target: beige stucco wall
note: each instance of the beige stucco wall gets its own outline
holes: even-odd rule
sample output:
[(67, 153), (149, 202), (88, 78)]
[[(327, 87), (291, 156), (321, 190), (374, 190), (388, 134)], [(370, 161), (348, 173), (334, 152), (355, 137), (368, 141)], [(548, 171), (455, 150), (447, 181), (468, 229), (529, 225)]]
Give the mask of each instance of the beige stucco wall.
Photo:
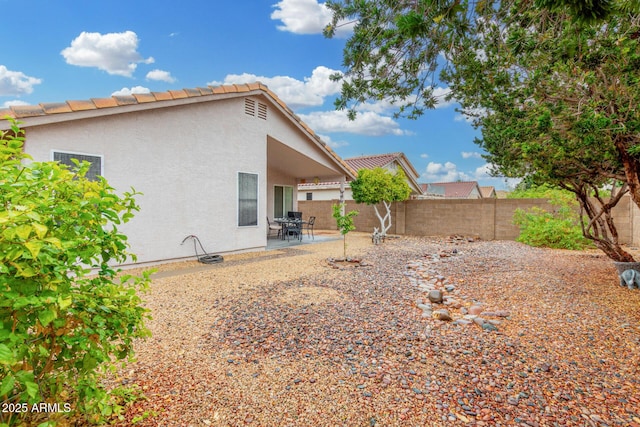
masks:
[(141, 208), (132, 221), (120, 228), (128, 235), (130, 243), (140, 262), (150, 262), (194, 255), (193, 244), (179, 245), (186, 235), (196, 234), (210, 253), (232, 251), (241, 248), (263, 247), (266, 243), (265, 213), (262, 206), (259, 211), (259, 223), (257, 227), (237, 227), (237, 178), (240, 171), (259, 175), (259, 205), (267, 198), (266, 141), (267, 121), (244, 115), (242, 98), (228, 100), (94, 118), (27, 128), (27, 141), (24, 149), (37, 160), (51, 160), (52, 149), (78, 152), (103, 156), (104, 175), (112, 186), (121, 192), (133, 187), (144, 194), (137, 198)]
[[(321, 189), (310, 189), (308, 190), (303, 187), (298, 190), (298, 194), (297, 199), (300, 201), (306, 201), (306, 193), (311, 191), (313, 200), (322, 201), (339, 200), (340, 196), (340, 192), (339, 188)], [(352, 194), (351, 190), (348, 185), (345, 185), (344, 200), (353, 200)]]

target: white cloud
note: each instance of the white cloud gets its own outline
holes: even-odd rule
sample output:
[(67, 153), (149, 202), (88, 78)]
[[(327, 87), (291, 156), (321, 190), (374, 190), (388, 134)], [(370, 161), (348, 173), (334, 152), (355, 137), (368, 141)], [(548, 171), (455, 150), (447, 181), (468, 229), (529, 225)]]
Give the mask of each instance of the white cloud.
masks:
[(303, 81), (287, 76), (277, 76), (273, 77), (259, 76), (247, 73), (241, 74), (228, 74), (222, 82), (213, 81), (208, 83), (210, 85), (233, 84), (243, 84), (247, 83), (260, 82), (266, 85), (291, 108), (315, 106), (321, 106), (324, 102), (325, 97), (334, 95), (339, 93), (341, 88), (341, 83), (329, 80), (329, 76), (338, 71), (322, 66), (318, 66), (312, 72), (311, 77), (305, 77)]
[[(222, 82), (214, 81), (206, 83), (210, 85), (246, 84), (259, 81), (267, 86), (292, 109), (323, 106), (326, 98), (339, 94), (341, 87), (341, 82), (332, 81), (328, 77), (338, 71), (322, 66), (317, 66), (313, 71), (310, 77), (305, 77), (303, 81), (287, 76), (265, 77), (247, 73), (227, 75)], [(355, 121), (349, 120), (346, 111), (318, 111), (299, 115), (315, 132), (345, 132), (372, 136), (391, 135), (408, 135), (409, 133), (401, 129), (397, 121), (382, 113), (392, 108), (390, 104), (383, 102), (359, 106)]]
[(481, 185), (491, 185), (497, 188), (502, 189), (512, 189), (522, 180), (519, 178), (507, 178), (499, 176), (493, 176), (491, 172), (495, 166), (491, 163), (487, 163), (475, 169), (474, 173), (475, 179), (481, 183)]
[(344, 132), (371, 136), (394, 135), (402, 136), (409, 134), (400, 128), (399, 124), (390, 117), (383, 116), (373, 112), (362, 112), (358, 114), (354, 120), (349, 120), (346, 111), (324, 111), (314, 112), (307, 114), (299, 114), (299, 117), (313, 129), (318, 132)]
[(468, 109), (464, 112), (460, 113), (455, 116), (454, 120), (458, 122), (466, 121), (468, 123), (472, 123), (476, 118), (481, 117), (487, 117), (487, 110), (482, 108), (475, 108), (473, 109)]
[(477, 152), (461, 152), (461, 155), (463, 159), (470, 159), (468, 158), (480, 159), (482, 158), (482, 154)]
[(326, 143), (327, 145), (333, 149), (334, 149), (347, 146), (350, 144), (346, 141), (333, 141), (332, 138), (326, 135), (322, 135), (318, 134), (322, 141)]
[(29, 103), (23, 101), (17, 100), (10, 100), (12, 101), (7, 101), (2, 104), (2, 108), (8, 108), (12, 106), (16, 106), (29, 105)]
[(162, 81), (169, 83), (173, 83), (177, 80), (172, 76), (171, 76), (170, 72), (162, 70), (156, 69), (147, 73), (146, 78), (147, 79), (149, 80)]
[(421, 175), (421, 180), (427, 182), (447, 182), (464, 181), (468, 181), (472, 179), (468, 174), (458, 170), (457, 165), (451, 162), (439, 163), (433, 162), (429, 162), (425, 170)]
[(33, 86), (42, 82), (42, 80), (40, 79), (28, 76), (21, 72), (8, 70), (5, 65), (0, 65), (0, 96), (16, 96), (33, 93)]
[(420, 154), (420, 157), (425, 159), (430, 157), (429, 156), (429, 155), (425, 153), (421, 153), (423, 154)]
[(430, 162), (420, 177), (421, 182), (445, 182), (468, 181), (478, 181), (479, 185), (486, 186), (493, 186), (498, 189), (506, 189), (513, 188), (522, 180), (515, 178), (506, 178), (498, 176), (492, 176), (491, 171), (494, 167), (491, 163), (486, 163), (478, 167), (471, 172), (467, 172), (459, 171), (457, 165), (451, 162), (440, 163)]
[(436, 109), (445, 108), (449, 107), (457, 102), (455, 99), (447, 100), (446, 101), (446, 97), (451, 93), (451, 89), (447, 87), (445, 88), (441, 87), (437, 87), (433, 89), (433, 96), (436, 100)]
[[(291, 32), (297, 34), (321, 34), (324, 28), (331, 23), (332, 17), (332, 12), (324, 3), (320, 3), (316, 0), (282, 0), (272, 6), (276, 9), (271, 15), (271, 19), (281, 21), (283, 25), (278, 25), (277, 29), (281, 31)], [(343, 37), (352, 31), (353, 23), (340, 23), (336, 32), (336, 37)]]
[(110, 33), (106, 34), (83, 32), (71, 42), (70, 46), (60, 52), (68, 64), (87, 67), (95, 67), (105, 71), (110, 74), (131, 77), (139, 62), (149, 64), (155, 62), (152, 57), (145, 59), (137, 52), (139, 39), (134, 31), (126, 31), (121, 33)]
[(119, 90), (112, 93), (111, 95), (114, 96), (122, 96), (126, 95), (137, 94), (150, 93), (150, 89), (140, 86), (136, 86), (131, 88), (127, 88), (125, 87)]

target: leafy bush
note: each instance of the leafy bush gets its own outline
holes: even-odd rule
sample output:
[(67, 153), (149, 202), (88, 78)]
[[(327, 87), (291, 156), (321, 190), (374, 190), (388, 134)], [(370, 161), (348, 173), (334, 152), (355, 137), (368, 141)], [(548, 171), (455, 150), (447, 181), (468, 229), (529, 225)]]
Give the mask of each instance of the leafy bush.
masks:
[(132, 356), (133, 339), (149, 335), (144, 323), (149, 311), (142, 307), (138, 291), (148, 288), (150, 271), (138, 276), (119, 275), (120, 271), (110, 266), (136, 257), (129, 254), (126, 236), (120, 233), (117, 226), (128, 221), (139, 208), (134, 201), (135, 190), (119, 197), (103, 178), (93, 182), (85, 177), (89, 163), (78, 164), (73, 170), (56, 162), (34, 162), (22, 151), (24, 137), (16, 122), (9, 119), (13, 125), (10, 131), (0, 131), (0, 308), (0, 403), (4, 406), (0, 416), (0, 426), (31, 425), (46, 420), (41, 426), (55, 425), (55, 420), (83, 417), (92, 422), (103, 422), (121, 409), (100, 383), (100, 376)]
[(549, 212), (537, 207), (531, 208), (527, 210), (517, 209), (514, 214), (513, 222), (520, 227), (521, 232), (517, 241), (536, 247), (545, 247), (561, 249), (581, 250), (591, 245), (590, 241), (583, 236), (580, 220), (577, 210), (577, 202), (570, 192), (543, 185), (523, 190), (518, 190), (511, 193), (509, 198), (547, 198), (555, 208), (554, 212)]

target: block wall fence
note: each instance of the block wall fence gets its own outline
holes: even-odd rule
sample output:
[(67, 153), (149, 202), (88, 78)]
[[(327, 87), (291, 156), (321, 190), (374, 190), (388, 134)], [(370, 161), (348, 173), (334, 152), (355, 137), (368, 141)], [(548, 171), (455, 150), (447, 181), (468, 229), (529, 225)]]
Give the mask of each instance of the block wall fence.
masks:
[[(545, 199), (428, 199), (426, 200), (409, 200), (392, 204), (392, 226), (388, 233), (400, 235), (437, 236), (461, 235), (479, 237), (484, 240), (515, 240), (519, 234), (519, 228), (511, 222), (516, 209), (520, 208), (525, 210), (535, 206), (552, 212), (555, 208)], [(640, 209), (625, 196), (614, 209), (613, 214), (620, 240), (623, 244), (640, 245)], [(311, 216), (316, 216), (315, 229), (336, 229), (335, 220), (332, 216), (332, 205), (338, 203), (338, 199), (330, 201), (298, 201), (298, 210), (302, 212), (305, 219)], [(347, 211), (356, 210), (360, 213), (353, 219), (357, 231), (372, 232), (374, 227), (380, 227), (373, 207), (347, 200), (346, 205)], [(384, 214), (384, 205), (379, 205), (379, 211)]]

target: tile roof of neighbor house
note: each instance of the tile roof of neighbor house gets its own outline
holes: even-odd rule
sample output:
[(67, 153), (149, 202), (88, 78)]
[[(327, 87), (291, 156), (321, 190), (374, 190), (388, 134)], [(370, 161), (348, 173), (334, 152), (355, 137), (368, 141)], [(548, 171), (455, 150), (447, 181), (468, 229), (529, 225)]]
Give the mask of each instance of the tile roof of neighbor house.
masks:
[(409, 167), (411, 171), (417, 178), (418, 174), (402, 152), (395, 152), (397, 153), (392, 153), (373, 155), (368, 155), (345, 159), (345, 162), (351, 166), (353, 170), (357, 171), (361, 169), (372, 169), (378, 167), (384, 167), (395, 161), (400, 161), (405, 160), (405, 164)]
[(481, 194), (483, 198), (487, 198), (496, 197), (496, 192), (494, 187), (492, 186), (480, 186), (479, 188)]
[(476, 187), (478, 189), (478, 193), (481, 195), (477, 181), (469, 181), (465, 182), (453, 182), (435, 183), (421, 184), (421, 185), (425, 194), (428, 192), (428, 186), (435, 186), (444, 188), (444, 198), (467, 198), (472, 192)]
[[(405, 173), (406, 177), (413, 192), (422, 193), (422, 186), (416, 181), (419, 175), (411, 163), (407, 158), (403, 152), (390, 153), (374, 155), (368, 155), (345, 159), (343, 160), (357, 173), (361, 169), (373, 169), (377, 167), (383, 168), (394, 162), (398, 163)], [(298, 188), (302, 190), (310, 190), (335, 189), (340, 187), (341, 183), (336, 181), (331, 182), (305, 183), (298, 184)]]
[(265, 85), (259, 82), (255, 83), (200, 87), (196, 88), (128, 95), (105, 98), (92, 98), (88, 100), (72, 100), (56, 103), (43, 103), (36, 105), (19, 105), (0, 110), (0, 126), (3, 118), (8, 116), (19, 120), (45, 118), (54, 118), (60, 121), (72, 120), (76, 118), (70, 114), (92, 111), (99, 112), (116, 112), (115, 109), (136, 106), (151, 106), (156, 102), (158, 109), (179, 100), (191, 99), (195, 102), (203, 102), (218, 99), (223, 99), (230, 96), (254, 95), (261, 94), (272, 100), (293, 122), (297, 124), (330, 155), (355, 179), (357, 173), (342, 159), (305, 123), (273, 92)]

